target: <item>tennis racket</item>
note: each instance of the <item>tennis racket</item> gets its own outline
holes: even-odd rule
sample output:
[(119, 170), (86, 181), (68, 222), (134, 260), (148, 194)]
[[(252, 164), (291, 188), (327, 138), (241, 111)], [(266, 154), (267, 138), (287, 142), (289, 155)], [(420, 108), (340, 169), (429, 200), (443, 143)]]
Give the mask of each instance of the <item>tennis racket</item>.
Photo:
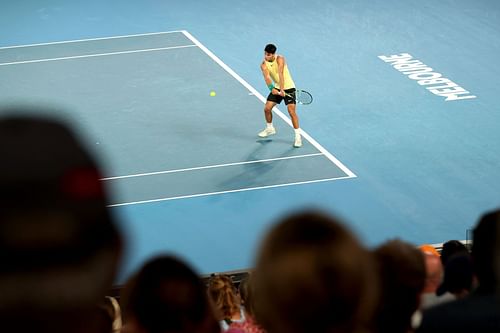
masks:
[[(297, 89), (295, 92), (295, 99), (296, 103), (304, 105), (307, 105), (312, 103), (313, 99), (312, 95), (308, 92), (304, 90)], [(293, 94), (289, 94), (285, 93), (286, 96), (294, 98)]]

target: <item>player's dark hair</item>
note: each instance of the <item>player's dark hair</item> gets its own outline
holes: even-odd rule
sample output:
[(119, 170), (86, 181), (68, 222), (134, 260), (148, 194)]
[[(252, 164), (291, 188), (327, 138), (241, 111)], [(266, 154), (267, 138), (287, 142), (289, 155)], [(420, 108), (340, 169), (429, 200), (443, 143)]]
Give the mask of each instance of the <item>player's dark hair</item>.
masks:
[(275, 54), (277, 49), (277, 47), (273, 44), (267, 44), (265, 47), (264, 51), (271, 54)]

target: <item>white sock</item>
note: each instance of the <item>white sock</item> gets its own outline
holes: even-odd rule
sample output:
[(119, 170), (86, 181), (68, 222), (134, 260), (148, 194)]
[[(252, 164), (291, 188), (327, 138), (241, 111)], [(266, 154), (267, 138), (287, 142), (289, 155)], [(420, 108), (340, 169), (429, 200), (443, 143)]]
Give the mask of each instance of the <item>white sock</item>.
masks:
[(298, 129), (294, 129), (295, 133), (296, 138), (297, 137), (300, 137), (301, 136), (300, 132), (300, 128), (296, 128)]
[(272, 121), (271, 123), (267, 123), (267, 124), (266, 128), (269, 129), (273, 128), (273, 126)]

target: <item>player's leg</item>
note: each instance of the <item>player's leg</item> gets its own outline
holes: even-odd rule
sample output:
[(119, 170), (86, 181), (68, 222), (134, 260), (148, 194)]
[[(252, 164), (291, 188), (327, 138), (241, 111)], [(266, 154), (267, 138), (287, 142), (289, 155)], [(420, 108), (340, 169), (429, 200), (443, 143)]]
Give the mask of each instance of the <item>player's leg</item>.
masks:
[(264, 111), (266, 123), (266, 128), (260, 132), (258, 133), (259, 137), (266, 137), (270, 135), (272, 135), (276, 133), (276, 131), (272, 123), (273, 115), (272, 116), (272, 111), (273, 107), (278, 103), (274, 100), (274, 95), (270, 96), (268, 96), (268, 99), (264, 107)]
[(294, 147), (298, 148), (302, 146), (301, 136), (300, 132), (299, 121), (296, 111), (296, 104), (294, 103), (291, 103), (287, 104), (287, 109), (290, 116), (295, 133)]
[(265, 105), (264, 108), (265, 117), (266, 123), (272, 123), (273, 118), (272, 111), (273, 108), (277, 103), (273, 101), (271, 101), (267, 100)]
[(299, 120), (296, 111), (296, 104), (291, 104), (291, 103), (287, 105), (287, 109), (291, 119), (292, 123), (294, 129), (299, 129)]

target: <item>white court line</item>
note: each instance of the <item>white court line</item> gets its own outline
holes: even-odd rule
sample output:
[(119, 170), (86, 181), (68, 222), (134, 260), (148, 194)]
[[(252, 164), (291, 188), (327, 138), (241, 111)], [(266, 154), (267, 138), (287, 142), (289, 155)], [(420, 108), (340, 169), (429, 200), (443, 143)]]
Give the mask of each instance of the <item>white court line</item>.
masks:
[(260, 163), (277, 161), (282, 160), (294, 159), (308, 157), (323, 155), (322, 153), (312, 153), (314, 154), (309, 154), (283, 157), (267, 159), (238, 162), (223, 164), (205, 166), (171, 170), (153, 172), (120, 176), (102, 178), (99, 180), (104, 181), (122, 179), (129, 178), (147, 176), (174, 173), (190, 171), (201, 170), (215, 168), (231, 166)]
[(137, 34), (117, 36), (94, 38), (74, 40), (64, 41), (48, 42), (44, 43), (30, 44), (24, 45), (10, 46), (0, 47), (0, 50), (4, 49), (21, 48), (37, 46), (54, 45), (58, 44), (73, 43), (92, 41), (96, 41), (112, 39), (128, 38), (133, 37), (137, 37), (154, 35), (165, 34), (176, 33), (180, 33), (183, 31), (168, 31), (164, 32), (159, 32), (149, 33)]
[(157, 48), (147, 49), (134, 50), (113, 52), (105, 53), (84, 55), (63, 57), (53, 58), (40, 59), (21, 61), (5, 63), (0, 63), (0, 66), (15, 65), (21, 64), (36, 63), (55, 61), (64, 60), (77, 59), (106, 56), (128, 54), (139, 53), (165, 50), (185, 48), (192, 47), (196, 47), (196, 45), (190, 45), (178, 46)]
[(277, 188), (281, 187), (299, 185), (306, 184), (323, 182), (339, 180), (344, 179), (349, 179), (354, 177), (348, 176), (342, 177), (330, 178), (315, 180), (298, 182), (282, 184), (262, 186), (258, 187), (243, 188), (239, 189), (223, 191), (204, 193), (189, 195), (173, 197), (162, 198), (147, 200), (114, 204), (109, 205), (106, 207), (116, 207), (132, 205), (150, 203), (183, 199), (201, 197), (214, 195), (234, 193), (264, 189)]
[[(223, 62), (214, 54), (209, 50), (187, 31), (183, 30), (181, 32), (189, 39), (201, 49), (211, 58), (245, 87), (265, 104), (266, 99), (254, 88), (236, 73), (228, 66)], [(336, 158), (309, 135), (305, 131), (301, 130), (303, 136), (315, 147), (321, 152), (338, 167), (346, 174), (352, 179), (357, 176), (345, 166)], [(288, 125), (293, 126), (289, 118), (277, 108), (275, 106), (274, 110), (277, 115), (285, 121)]]

